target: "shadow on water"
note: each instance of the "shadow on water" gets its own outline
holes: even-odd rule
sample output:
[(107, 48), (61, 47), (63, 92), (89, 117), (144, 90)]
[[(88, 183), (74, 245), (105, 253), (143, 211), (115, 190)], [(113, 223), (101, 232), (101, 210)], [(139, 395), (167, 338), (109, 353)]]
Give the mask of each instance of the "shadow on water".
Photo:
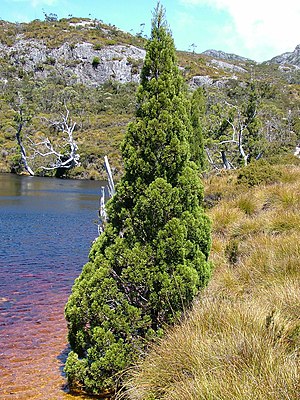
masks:
[[(64, 369), (67, 357), (71, 349), (69, 345), (67, 345), (64, 349), (57, 357), (57, 359), (60, 363), (59, 367), (60, 375), (64, 378), (66, 379), (66, 375), (64, 371)], [(69, 391), (69, 389), (67, 383), (63, 385), (62, 386), (62, 390), (64, 390), (67, 394)]]
[(60, 363), (59, 370), (61, 375), (66, 381), (66, 383), (61, 386), (61, 390), (68, 395), (78, 399), (87, 400), (91, 399), (108, 400), (113, 400), (113, 397), (109, 397), (106, 395), (89, 395), (70, 391), (66, 378), (66, 373), (65, 375), (64, 369), (66, 361), (68, 355), (71, 350), (70, 345), (67, 345), (61, 352), (57, 357), (57, 359)]

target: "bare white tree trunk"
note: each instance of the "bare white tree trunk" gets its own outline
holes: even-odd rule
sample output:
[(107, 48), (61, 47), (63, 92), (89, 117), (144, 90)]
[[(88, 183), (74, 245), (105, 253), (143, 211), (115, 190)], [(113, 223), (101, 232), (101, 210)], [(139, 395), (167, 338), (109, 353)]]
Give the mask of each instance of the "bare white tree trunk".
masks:
[(16, 117), (18, 124), (16, 135), (16, 139), (21, 153), (21, 159), (26, 171), (31, 175), (36, 175), (33, 169), (29, 164), (29, 160), (35, 160), (39, 157), (46, 159), (45, 164), (34, 169), (52, 170), (59, 169), (69, 169), (74, 167), (80, 165), (79, 160), (80, 156), (77, 152), (78, 148), (73, 136), (73, 133), (76, 126), (76, 122), (72, 122), (70, 118), (68, 109), (65, 105), (66, 113), (61, 115), (61, 119), (57, 121), (47, 121), (50, 125), (65, 134), (61, 141), (64, 142), (55, 148), (48, 137), (47, 137), (36, 144), (27, 134), (26, 139), (30, 143), (27, 149), (31, 153), (27, 157), (25, 143), (22, 137), (22, 131), (26, 123), (30, 120), (30, 116), (24, 117), (23, 99), (19, 94), (19, 102), (20, 102)]
[(22, 139), (21, 134), (25, 121), (24, 122), (22, 110), (20, 107), (19, 113), (19, 117), (20, 121), (17, 129), (16, 136), (17, 142), (19, 146), (21, 154), (21, 160), (23, 164), (25, 169), (30, 175), (34, 176), (34, 173), (30, 166), (28, 164), (26, 152)]
[(105, 224), (107, 221), (107, 215), (105, 207), (105, 187), (103, 186), (101, 186), (100, 199), (99, 216), (98, 231), (99, 237), (104, 231)]
[(218, 170), (219, 169), (216, 163), (214, 162), (209, 149), (207, 148), (205, 148), (206, 153), (207, 155), (208, 161), (211, 165), (214, 168)]
[(108, 186), (110, 197), (113, 197), (114, 193), (115, 195), (115, 190), (113, 178), (107, 155), (106, 157), (105, 155), (104, 159), (104, 163), (105, 167), (108, 177)]
[(249, 155), (246, 154), (244, 150), (243, 143), (243, 136), (244, 130), (248, 127), (240, 122), (240, 115), (238, 115), (238, 117), (237, 126), (232, 123), (231, 121), (227, 120), (227, 121), (231, 126), (233, 131), (233, 135), (232, 140), (228, 141), (229, 142), (237, 144), (239, 152), (242, 157), (244, 161), (244, 166), (246, 166)]
[[(107, 223), (107, 215), (105, 207), (105, 188), (103, 185), (101, 188), (100, 199), (99, 216), (98, 231), (99, 235), (104, 232), (106, 221)], [(112, 174), (107, 155), (104, 158), (104, 164), (108, 177), (108, 187), (107, 185), (109, 198), (112, 198), (115, 193), (115, 188)]]

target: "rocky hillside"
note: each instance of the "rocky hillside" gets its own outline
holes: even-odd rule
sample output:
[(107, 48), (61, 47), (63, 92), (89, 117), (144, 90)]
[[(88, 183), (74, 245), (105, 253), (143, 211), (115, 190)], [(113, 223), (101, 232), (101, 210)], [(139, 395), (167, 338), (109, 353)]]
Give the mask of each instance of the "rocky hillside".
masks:
[[(270, 64), (279, 64), (283, 65), (288, 64), (296, 67), (300, 67), (300, 44), (298, 44), (293, 52), (286, 52), (280, 55), (274, 57), (270, 60), (263, 62)], [(248, 62), (255, 63), (254, 61), (238, 55), (230, 53), (227, 53), (223, 51), (210, 49), (203, 52), (200, 54), (216, 59), (220, 59), (225, 61), (238, 62)]]
[(131, 45), (111, 45), (97, 50), (92, 43), (86, 42), (73, 44), (66, 42), (56, 48), (49, 48), (42, 40), (19, 38), (13, 46), (9, 46), (0, 44), (0, 51), (6, 60), (10, 60), (11, 65), (17, 67), (21, 66), (24, 72), (33, 74), (38, 79), (45, 79), (55, 70), (60, 71), (69, 78), (68, 81), (73, 82), (96, 86), (104, 83), (112, 79), (122, 83), (137, 82), (139, 78), (139, 68), (142, 64), (146, 51)]
[(10, 67), (11, 72), (21, 73), (19, 71), (32, 74), (38, 79), (44, 79), (48, 77), (55, 71), (63, 74), (70, 83), (74, 82), (92, 86), (100, 85), (112, 79), (122, 83), (137, 82), (139, 70), (143, 62), (145, 51), (142, 47), (144, 40), (125, 33), (112, 26), (108, 26), (93, 20), (70, 19), (51, 23), (34, 21), (29, 24), (16, 25), (4, 22), (0, 26), (1, 31), (0, 38), (0, 60), (3, 66)]
[[(63, 75), (69, 84), (76, 83), (92, 86), (100, 85), (110, 80), (116, 81), (121, 83), (138, 82), (139, 74), (145, 54), (144, 46), (145, 39), (122, 31), (113, 25), (106, 25), (97, 20), (71, 18), (58, 21), (34, 21), (28, 24), (16, 24), (0, 21), (0, 62), (1, 66), (0, 79), (4, 80), (27, 73), (32, 74), (37, 79), (45, 79), (55, 72)], [(208, 50), (200, 54), (179, 52), (179, 62), (184, 74), (193, 86), (211, 85), (222, 86), (230, 79), (237, 79), (242, 75), (251, 73), (257, 63), (244, 57), (215, 50)], [(267, 64), (280, 64), (287, 63), (299, 66), (300, 49), (298, 45), (293, 53), (286, 53), (271, 60)]]

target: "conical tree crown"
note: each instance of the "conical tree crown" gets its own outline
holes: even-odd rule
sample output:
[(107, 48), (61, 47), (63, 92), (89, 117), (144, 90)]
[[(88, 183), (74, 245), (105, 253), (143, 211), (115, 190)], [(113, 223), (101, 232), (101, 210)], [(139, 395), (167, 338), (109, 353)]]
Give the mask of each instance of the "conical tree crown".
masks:
[(141, 84), (138, 90), (136, 120), (128, 128), (126, 137), (123, 146), (123, 156), (125, 168), (125, 179), (135, 186), (137, 183), (148, 184), (158, 177), (164, 178), (172, 184), (176, 184), (178, 175), (182, 172), (183, 167), (189, 156), (188, 139), (191, 133), (191, 126), (188, 114), (189, 103), (186, 98), (184, 83), (176, 64), (176, 56), (174, 43), (166, 23), (163, 8), (158, 4), (152, 23), (151, 38), (146, 47), (146, 56), (141, 75)]

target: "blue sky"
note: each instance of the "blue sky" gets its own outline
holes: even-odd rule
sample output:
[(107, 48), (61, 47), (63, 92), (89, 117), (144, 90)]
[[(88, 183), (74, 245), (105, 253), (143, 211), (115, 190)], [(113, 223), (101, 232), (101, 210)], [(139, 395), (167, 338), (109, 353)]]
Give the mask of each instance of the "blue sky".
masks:
[[(237, 54), (258, 61), (263, 61), (288, 51), (293, 51), (296, 45), (300, 44), (300, 0), (294, 0), (233, 0), (165, 0), (161, 2), (166, 9), (167, 19), (174, 37), (176, 48), (180, 50), (189, 50), (194, 43), (195, 51), (199, 53), (208, 49), (215, 49)], [(43, 11), (48, 14), (55, 13), (60, 19), (71, 15), (77, 17), (87, 17), (99, 19), (106, 23), (111, 23), (124, 30), (135, 33), (141, 31), (141, 24), (145, 23), (144, 33), (149, 34), (152, 12), (156, 4), (156, 0), (59, 0), (0, 0), (0, 19), (16, 22), (28, 22), (34, 19), (44, 19)]]

